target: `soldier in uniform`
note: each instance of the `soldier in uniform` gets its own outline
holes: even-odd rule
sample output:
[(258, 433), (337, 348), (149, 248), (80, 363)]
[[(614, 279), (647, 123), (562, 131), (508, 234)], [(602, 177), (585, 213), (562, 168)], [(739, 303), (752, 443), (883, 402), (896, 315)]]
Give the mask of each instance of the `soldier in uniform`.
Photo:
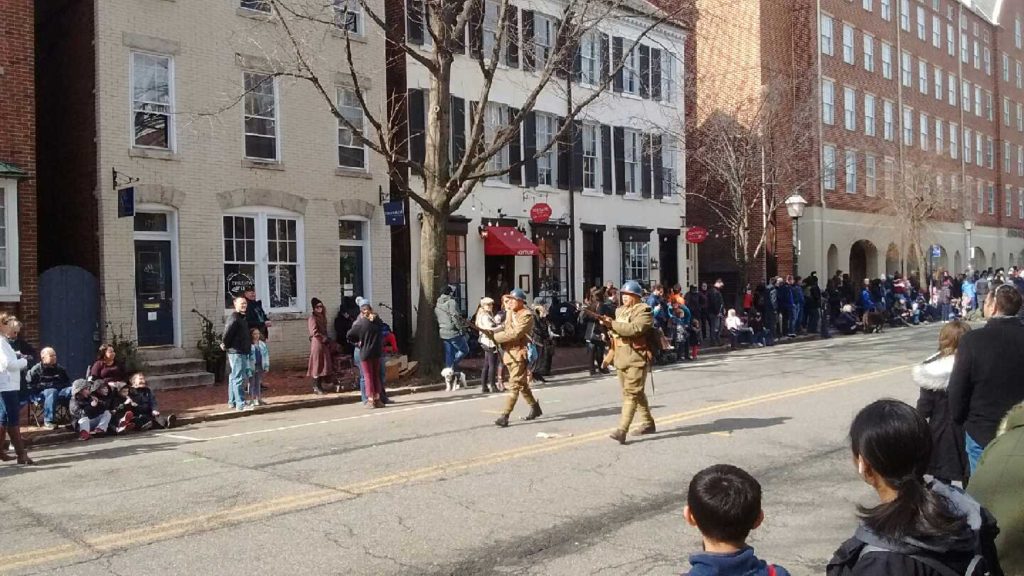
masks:
[(646, 341), (647, 331), (653, 329), (653, 321), (651, 309), (643, 302), (642, 289), (636, 281), (628, 281), (619, 289), (623, 303), (616, 311), (614, 320), (605, 316), (600, 320), (611, 332), (613, 341), (614, 363), (623, 393), (623, 405), (618, 429), (609, 436), (621, 444), (626, 444), (626, 435), (636, 414), (638, 413), (641, 426), (632, 433), (639, 435), (655, 433), (656, 429), (645, 392), (645, 384), (650, 369), (651, 353)]
[(503, 361), (509, 372), (507, 389), (509, 394), (502, 414), (494, 423), (500, 427), (507, 427), (509, 423), (509, 416), (521, 394), (530, 407), (530, 411), (524, 420), (532, 420), (542, 415), (542, 411), (529, 386), (527, 372), (528, 362), (527, 344), (533, 327), (534, 315), (526, 308), (526, 295), (521, 289), (514, 289), (502, 299), (507, 312), (503, 327), (497, 332), (485, 332), (504, 350)]

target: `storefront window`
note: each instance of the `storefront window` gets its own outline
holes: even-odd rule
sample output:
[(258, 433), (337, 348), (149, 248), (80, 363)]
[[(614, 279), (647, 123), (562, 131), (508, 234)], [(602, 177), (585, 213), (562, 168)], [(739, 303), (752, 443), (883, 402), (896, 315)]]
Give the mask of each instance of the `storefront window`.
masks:
[(274, 213), (248, 213), (223, 216), (223, 224), (225, 295), (225, 307), (230, 309), (232, 297), (237, 296), (246, 285), (254, 285), (259, 299), (272, 311), (298, 311), (303, 309), (303, 275), (301, 270), (303, 265), (301, 219)]
[(447, 265), (447, 280), (449, 284), (456, 286), (457, 290), (456, 298), (464, 315), (468, 309), (467, 297), (466, 236), (462, 235), (448, 234), (447, 239), (446, 259)]
[(557, 295), (561, 302), (568, 300), (568, 244), (566, 240), (548, 236), (540, 236), (535, 238), (535, 243), (539, 250), (539, 254), (534, 260), (534, 275), (537, 286), (535, 292), (537, 296)]
[(649, 241), (622, 241), (622, 278), (623, 282), (633, 280), (640, 282), (644, 287), (649, 288), (650, 276), (649, 263), (650, 265), (649, 246)]

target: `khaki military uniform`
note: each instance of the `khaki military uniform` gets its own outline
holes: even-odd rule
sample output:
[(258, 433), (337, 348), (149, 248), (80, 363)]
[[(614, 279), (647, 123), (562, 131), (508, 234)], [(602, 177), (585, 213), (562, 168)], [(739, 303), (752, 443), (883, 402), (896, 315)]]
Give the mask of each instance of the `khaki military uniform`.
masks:
[(528, 339), (533, 329), (534, 315), (525, 307), (516, 312), (508, 311), (502, 331), (494, 333), (494, 341), (503, 348), (503, 361), (509, 372), (509, 378), (507, 386), (508, 395), (504, 411), (505, 416), (511, 413), (520, 395), (531, 406), (537, 405), (536, 401), (529, 386), (527, 370), (528, 364), (528, 353), (527, 349)]
[(614, 340), (614, 363), (623, 392), (623, 404), (619, 427), (620, 431), (627, 432), (636, 414), (638, 415), (642, 429), (654, 426), (655, 422), (651, 414), (645, 391), (645, 385), (650, 367), (649, 359), (646, 355), (647, 346), (645, 332), (653, 328), (653, 319), (651, 310), (645, 303), (638, 303), (631, 306), (620, 306), (616, 311), (615, 319), (611, 326), (612, 336)]

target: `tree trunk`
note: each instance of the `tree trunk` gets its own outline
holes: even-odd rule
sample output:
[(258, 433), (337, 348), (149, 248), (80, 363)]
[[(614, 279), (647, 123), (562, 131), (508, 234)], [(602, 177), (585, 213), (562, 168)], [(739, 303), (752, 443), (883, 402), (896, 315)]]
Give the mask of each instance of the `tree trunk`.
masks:
[(438, 331), (438, 323), (434, 310), (436, 302), (447, 281), (446, 258), (446, 219), (429, 212), (423, 212), (421, 228), (419, 264), (419, 289), (417, 311), (417, 325), (414, 349), (414, 357), (418, 362), (418, 374), (427, 377), (437, 376), (444, 364), (443, 348)]

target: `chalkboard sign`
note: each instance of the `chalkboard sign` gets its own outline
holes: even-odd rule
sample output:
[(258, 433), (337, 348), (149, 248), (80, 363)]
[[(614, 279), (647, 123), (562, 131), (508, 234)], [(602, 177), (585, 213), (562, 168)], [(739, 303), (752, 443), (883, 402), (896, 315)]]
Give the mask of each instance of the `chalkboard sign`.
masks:
[(230, 298), (235, 298), (243, 295), (246, 289), (250, 286), (254, 286), (254, 282), (252, 278), (246, 274), (240, 272), (236, 272), (228, 275), (226, 278), (227, 293)]

